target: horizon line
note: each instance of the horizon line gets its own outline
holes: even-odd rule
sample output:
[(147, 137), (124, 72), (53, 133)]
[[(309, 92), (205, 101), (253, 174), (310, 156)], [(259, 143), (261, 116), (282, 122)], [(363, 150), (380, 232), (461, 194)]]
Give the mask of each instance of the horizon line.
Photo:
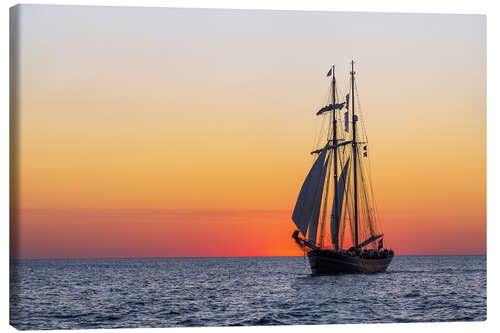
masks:
[[(29, 258), (9, 258), (9, 261), (22, 260), (93, 260), (116, 259), (209, 259), (232, 258), (278, 258), (301, 257), (306, 257), (302, 255), (284, 255), (282, 256), (187, 256), (165, 257), (58, 257), (36, 258), (37, 257)], [(486, 252), (485, 254), (414, 254), (396, 255), (393, 257), (401, 257), (424, 256), (487, 256)]]

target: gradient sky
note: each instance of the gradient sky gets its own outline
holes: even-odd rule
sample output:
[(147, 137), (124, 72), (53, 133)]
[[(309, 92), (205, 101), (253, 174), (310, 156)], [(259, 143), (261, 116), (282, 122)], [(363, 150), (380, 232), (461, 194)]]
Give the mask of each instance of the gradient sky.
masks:
[(324, 104), (329, 82), (325, 75), (330, 65), (335, 63), (341, 92), (347, 87), (350, 60), (355, 59), (360, 100), (369, 135), (372, 171), (379, 218), (385, 233), (385, 244), (400, 254), (486, 254), (486, 17), (479, 15), (385, 14), (314, 12), (22, 5), (20, 9), (19, 44), (18, 166), (14, 173), (18, 181), (14, 236), (14, 258), (80, 257), (257, 256), (302, 254), (289, 236), (295, 228), (290, 216), (302, 183), (312, 163), (311, 151), (321, 120), (314, 113)]

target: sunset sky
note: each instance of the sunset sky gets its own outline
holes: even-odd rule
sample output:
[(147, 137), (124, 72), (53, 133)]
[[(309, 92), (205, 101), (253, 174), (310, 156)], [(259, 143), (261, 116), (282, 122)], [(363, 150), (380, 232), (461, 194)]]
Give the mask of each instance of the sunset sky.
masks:
[(486, 254), (486, 17), (476, 15), (385, 14), (314, 12), (22, 5), (20, 9), (17, 143), (16, 194), (13, 258), (96, 257), (251, 256), (302, 255), (290, 236), (295, 227), (290, 217), (301, 185), (314, 159), (310, 153), (322, 120), (314, 114), (325, 103), (329, 82), (325, 72), (335, 63), (340, 91), (346, 90), (350, 60), (355, 60), (359, 96), (369, 135), (372, 173), (379, 218), (385, 234), (385, 245), (395, 250), (396, 255), (427, 254)]

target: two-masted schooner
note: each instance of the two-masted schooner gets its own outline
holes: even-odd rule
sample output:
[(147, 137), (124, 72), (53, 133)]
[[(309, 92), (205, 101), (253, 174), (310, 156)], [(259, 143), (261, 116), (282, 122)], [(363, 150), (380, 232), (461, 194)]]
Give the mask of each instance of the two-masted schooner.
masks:
[(383, 234), (376, 217), (375, 204), (369, 169), (368, 141), (360, 111), (356, 112), (360, 105), (356, 103), (357, 90), (355, 80), (354, 61), (351, 61), (350, 86), (343, 102), (339, 101), (337, 91), (334, 66), (327, 72), (327, 77), (331, 77), (331, 92), (326, 106), (321, 108), (316, 114), (324, 117), (327, 123), (326, 144), (323, 140), (318, 149), (310, 152), (317, 157), (302, 186), (291, 218), (298, 228), (292, 236), (299, 246), (307, 253), (312, 274), (371, 273), (385, 271), (391, 262), (394, 255), (393, 251), (383, 248)]

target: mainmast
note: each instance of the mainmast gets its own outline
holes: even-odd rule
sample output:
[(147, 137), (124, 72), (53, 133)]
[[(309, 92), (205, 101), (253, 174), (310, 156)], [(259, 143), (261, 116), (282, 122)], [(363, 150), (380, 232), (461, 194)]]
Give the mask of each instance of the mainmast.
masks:
[(351, 80), (352, 110), (352, 118), (353, 136), (352, 140), (353, 150), (353, 161), (354, 199), (354, 233), (355, 235), (354, 246), (358, 248), (358, 205), (357, 172), (357, 148), (356, 127), (357, 117), (355, 114), (355, 96), (354, 65), (354, 61), (351, 61)]
[[(334, 107), (333, 114), (333, 150), (334, 160), (333, 158), (334, 168), (334, 177), (333, 181), (334, 187), (334, 195), (333, 208), (331, 214), (331, 222), (334, 227), (330, 229), (335, 231), (335, 236), (331, 238), (335, 239), (335, 249), (338, 249), (338, 231), (336, 227), (338, 222), (337, 219), (339, 218), (338, 213), (339, 208), (338, 201), (338, 187), (337, 180), (338, 182), (337, 151), (337, 122), (335, 109)], [(332, 102), (334, 106), (336, 103), (336, 93), (335, 95), (336, 87), (335, 70), (335, 66), (332, 66)]]

